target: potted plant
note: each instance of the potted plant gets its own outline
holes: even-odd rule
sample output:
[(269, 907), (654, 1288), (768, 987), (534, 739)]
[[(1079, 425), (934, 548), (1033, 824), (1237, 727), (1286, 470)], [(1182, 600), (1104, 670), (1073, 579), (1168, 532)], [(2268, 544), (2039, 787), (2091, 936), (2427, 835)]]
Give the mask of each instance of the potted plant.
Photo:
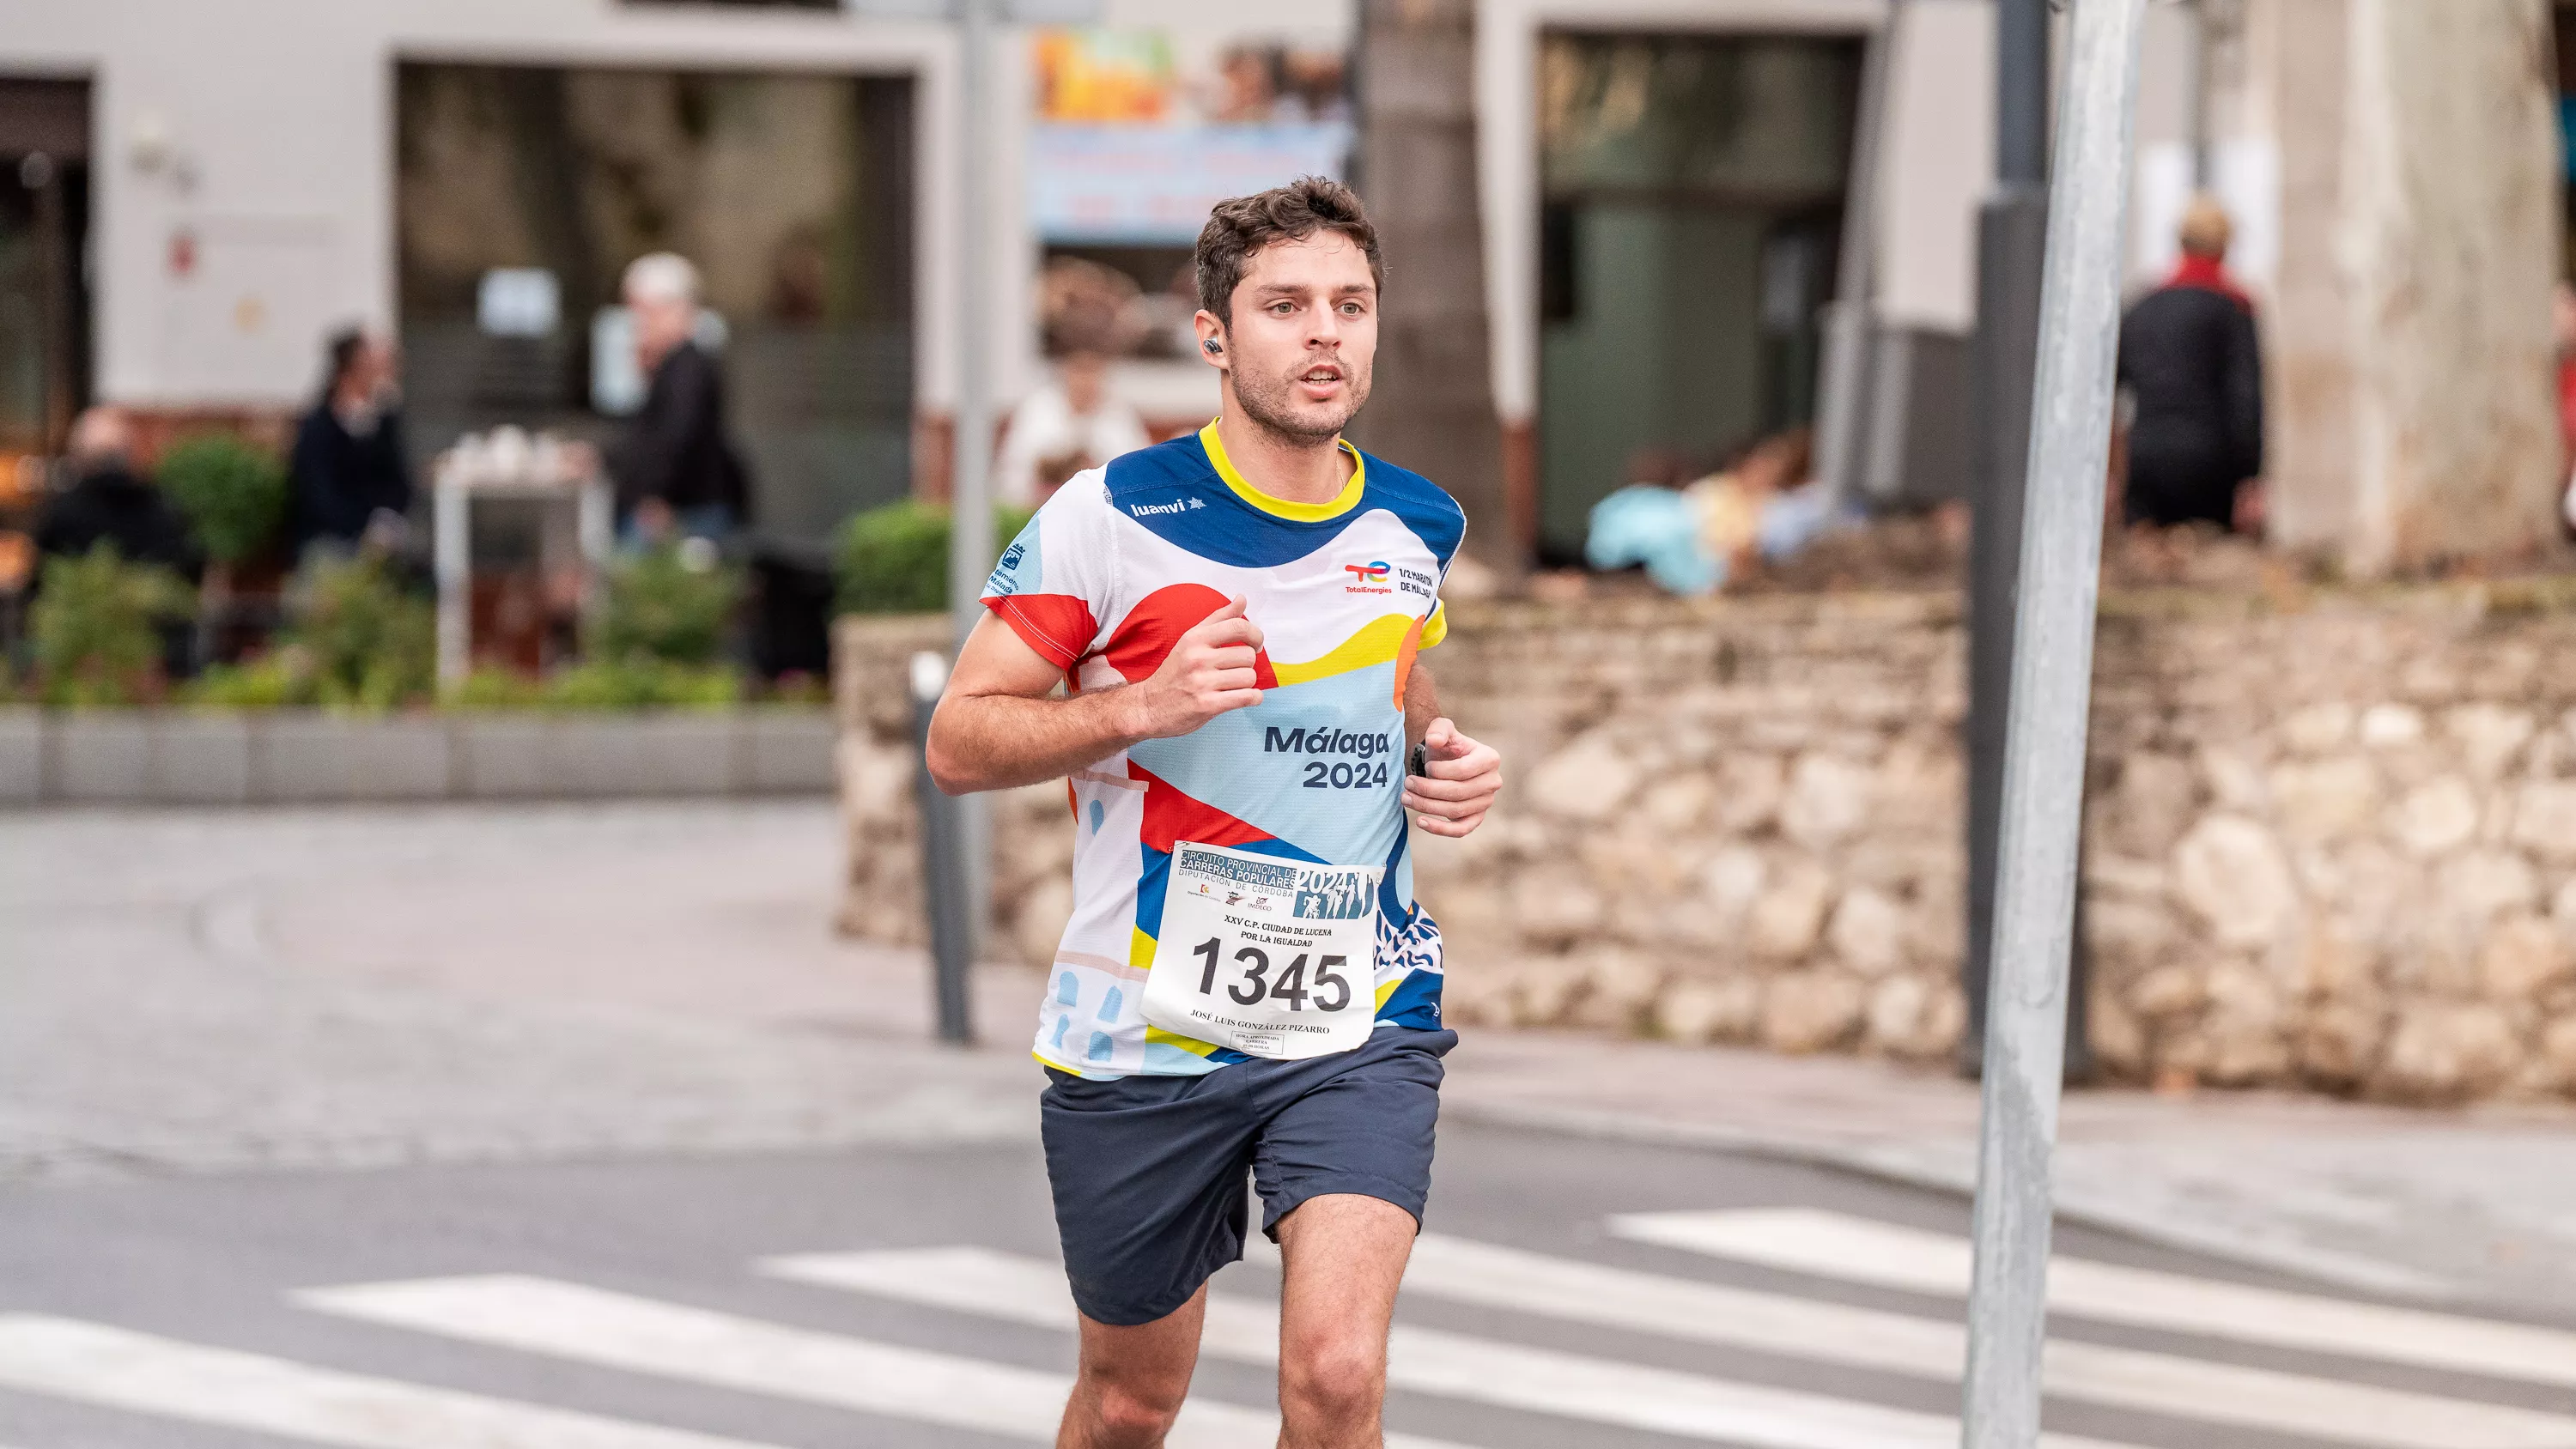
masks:
[(188, 521), (208, 561), (202, 587), (201, 630), (211, 630), (225, 622), (242, 568), (276, 540), (287, 517), (288, 479), (274, 455), (231, 434), (205, 433), (182, 439), (164, 452), (156, 472), (162, 490)]

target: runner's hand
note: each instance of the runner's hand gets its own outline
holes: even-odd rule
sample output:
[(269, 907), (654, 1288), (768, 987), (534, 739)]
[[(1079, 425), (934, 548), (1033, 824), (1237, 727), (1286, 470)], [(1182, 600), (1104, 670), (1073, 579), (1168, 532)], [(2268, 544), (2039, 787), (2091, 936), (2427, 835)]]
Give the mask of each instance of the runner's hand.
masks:
[(1239, 595), (1181, 635), (1153, 676), (1133, 688), (1131, 731), (1140, 738), (1171, 738), (1191, 733), (1219, 714), (1258, 704), (1264, 695), (1256, 685), (1255, 656), (1263, 641), (1262, 631), (1245, 616), (1246, 599)]
[(1471, 833), (1485, 816), (1501, 786), (1501, 759), (1496, 749), (1461, 734), (1446, 717), (1435, 719), (1425, 733), (1427, 777), (1406, 776), (1402, 804), (1415, 813), (1417, 825), (1431, 834), (1455, 838)]

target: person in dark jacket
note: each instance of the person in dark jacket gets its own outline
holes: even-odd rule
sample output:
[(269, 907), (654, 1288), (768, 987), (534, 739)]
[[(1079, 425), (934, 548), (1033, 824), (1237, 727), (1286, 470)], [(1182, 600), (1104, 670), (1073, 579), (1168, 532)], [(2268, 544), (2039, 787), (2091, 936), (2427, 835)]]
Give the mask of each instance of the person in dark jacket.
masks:
[(406, 518), (414, 497), (403, 441), (394, 351), (387, 341), (354, 328), (334, 335), (327, 344), (325, 378), (321, 394), (300, 423), (291, 458), (291, 535), (298, 556), (317, 543), (343, 553), (354, 552), (364, 540), (386, 548), (398, 546), (407, 532)]
[(694, 339), (698, 321), (698, 275), (693, 265), (675, 254), (658, 253), (640, 258), (628, 267), (623, 283), (625, 302), (635, 320), (638, 361), (650, 380), (641, 408), (606, 452), (605, 463), (613, 481), (629, 547), (656, 545), (682, 535), (721, 543), (751, 519), (751, 502), (745, 469), (726, 435), (723, 380), (715, 359)]
[(47, 499), (36, 523), (34, 542), (39, 553), (45, 557), (86, 555), (97, 543), (109, 543), (125, 560), (166, 566), (194, 578), (202, 563), (184, 520), (155, 485), (140, 475), (132, 465), (133, 439), (131, 422), (123, 410), (109, 405), (89, 408), (76, 420), (70, 439), (71, 486)]
[(2183, 257), (2172, 279), (2136, 303), (2125, 317), (2118, 348), (2118, 379), (2135, 397), (2135, 417), (2129, 435), (2124, 515), (2129, 523), (2168, 526), (2203, 521), (2248, 532), (2259, 528), (2264, 460), (2262, 371), (2253, 304), (2223, 267), (2232, 231), (2227, 214), (2205, 195), (2189, 206), (2180, 229)]

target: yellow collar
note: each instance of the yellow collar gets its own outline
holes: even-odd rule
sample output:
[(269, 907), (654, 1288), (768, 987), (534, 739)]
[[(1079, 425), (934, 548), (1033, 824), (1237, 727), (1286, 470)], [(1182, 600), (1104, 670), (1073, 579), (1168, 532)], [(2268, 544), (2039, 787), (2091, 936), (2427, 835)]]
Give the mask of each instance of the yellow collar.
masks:
[(1318, 504), (1281, 500), (1254, 487), (1239, 472), (1229, 458), (1220, 437), (1217, 423), (1214, 419), (1197, 434), (1210, 462), (1223, 481), (1244, 501), (1263, 512), (1292, 521), (1313, 522), (1334, 519), (1357, 505), (1365, 489), (1365, 457), (1345, 439), (1339, 444), (1352, 458), (1352, 474), (1342, 491), (1331, 501)]

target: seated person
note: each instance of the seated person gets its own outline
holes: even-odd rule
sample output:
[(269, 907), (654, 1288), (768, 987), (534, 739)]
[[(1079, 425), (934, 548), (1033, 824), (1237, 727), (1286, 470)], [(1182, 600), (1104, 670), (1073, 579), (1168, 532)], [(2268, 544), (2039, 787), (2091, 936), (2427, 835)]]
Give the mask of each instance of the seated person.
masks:
[(46, 500), (35, 529), (36, 550), (45, 557), (85, 555), (100, 542), (109, 543), (128, 561), (164, 565), (194, 578), (202, 562), (185, 522), (158, 489), (138, 473), (132, 465), (133, 431), (130, 418), (121, 407), (95, 406), (82, 413), (72, 429), (68, 461), (73, 476), (70, 486)]
[(1033, 509), (1076, 474), (1151, 444), (1150, 438), (1135, 408), (1109, 393), (1107, 357), (1096, 351), (1074, 351), (1063, 357), (1054, 379), (1022, 401), (1010, 416), (995, 466), (994, 495), (998, 502)]

